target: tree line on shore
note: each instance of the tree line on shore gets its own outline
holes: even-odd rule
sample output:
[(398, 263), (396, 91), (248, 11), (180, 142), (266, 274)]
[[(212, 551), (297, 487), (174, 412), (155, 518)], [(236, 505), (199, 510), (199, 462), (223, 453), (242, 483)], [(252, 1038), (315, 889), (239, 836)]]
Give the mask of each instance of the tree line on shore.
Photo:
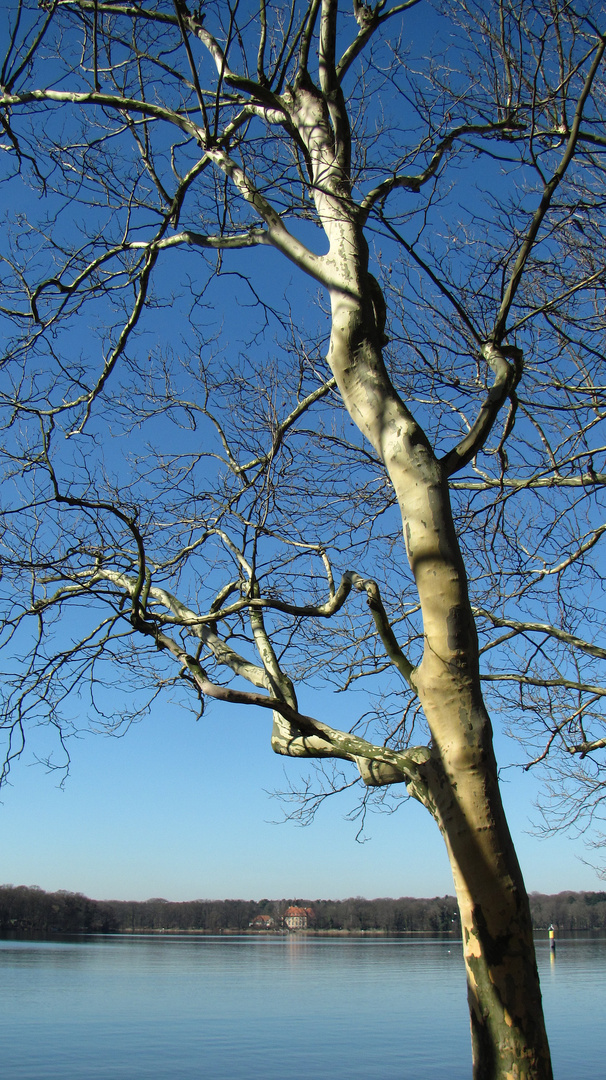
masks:
[[(68, 891), (47, 892), (37, 887), (0, 885), (0, 931), (4, 934), (14, 932), (52, 933), (95, 932), (109, 933), (166, 932), (246, 932), (260, 915), (270, 915), (274, 930), (282, 928), (282, 916), (292, 902), (313, 910), (309, 929), (321, 931), (404, 933), (424, 931), (461, 933), (455, 898), (449, 895), (427, 899), (409, 897), (369, 899), (358, 897), (342, 900), (298, 899), (268, 900), (199, 900), (175, 903), (158, 897), (144, 901), (99, 901)], [(606, 892), (579, 892), (565, 891), (554, 895), (531, 894), (530, 901), (534, 928), (538, 930), (554, 925), (561, 931), (584, 930), (606, 930)]]

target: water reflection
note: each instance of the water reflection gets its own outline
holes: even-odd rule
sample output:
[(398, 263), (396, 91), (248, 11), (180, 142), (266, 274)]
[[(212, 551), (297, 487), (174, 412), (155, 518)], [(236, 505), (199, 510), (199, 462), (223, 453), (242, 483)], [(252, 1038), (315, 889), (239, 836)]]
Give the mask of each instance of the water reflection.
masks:
[[(335, 1075), (359, 1080), (467, 1080), (471, 1071), (462, 945), (451, 938), (364, 938), (330, 939), (295, 935), (257, 938), (98, 937), (59, 942), (0, 942), (0, 1051), (4, 1080), (297, 1080), (334, 1080)], [(558, 940), (557, 960), (546, 939), (536, 943), (556, 1075), (588, 1080), (600, 1075), (606, 1049), (603, 1027), (592, 1019), (606, 1014), (606, 940)]]

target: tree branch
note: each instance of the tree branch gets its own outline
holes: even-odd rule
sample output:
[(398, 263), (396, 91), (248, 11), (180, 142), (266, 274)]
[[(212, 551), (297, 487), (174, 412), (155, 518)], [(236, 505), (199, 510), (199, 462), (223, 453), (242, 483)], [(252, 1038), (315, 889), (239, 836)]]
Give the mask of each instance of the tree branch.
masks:
[[(159, 586), (151, 585), (148, 590), (148, 602), (153, 601), (169, 610), (180, 626), (186, 628), (210, 650), (218, 663), (230, 668), (233, 672), (259, 688), (266, 688), (266, 675), (263, 668), (248, 661), (221, 639), (211, 626), (205, 624), (195, 612), (188, 608), (172, 594)], [(123, 573), (99, 566), (90, 577), (91, 586), (98, 581), (109, 581), (132, 597), (136, 588), (136, 580)], [(154, 634), (158, 632), (158, 626), (154, 624), (153, 628)], [(179, 650), (179, 655), (182, 650), (175, 645)]]
[(207, 151), (209, 157), (215, 164), (233, 183), (245, 201), (254, 208), (267, 225), (269, 242), (289, 259), (310, 276), (328, 286), (329, 282), (325, 259), (312, 253), (306, 246), (289, 232), (277, 212), (249, 179), (243, 169), (221, 148), (212, 148)]
[(583, 758), (596, 750), (601, 749), (606, 747), (606, 738), (583, 742), (572, 746), (566, 746), (567, 752), (573, 755), (579, 754)]
[(559, 687), (572, 690), (590, 693), (598, 697), (606, 697), (606, 688), (575, 680), (566, 679), (562, 677), (549, 678), (535, 677), (513, 672), (505, 672), (501, 673), (481, 673), (482, 682), (514, 682), (519, 684), (546, 688), (555, 688)]
[(425, 184), (435, 176), (445, 154), (452, 146), (454, 142), (468, 134), (487, 134), (507, 132), (519, 127), (510, 117), (502, 121), (483, 125), (464, 124), (456, 128), (441, 140), (433, 154), (427, 167), (420, 173), (412, 175), (396, 174), (384, 180), (368, 193), (362, 201), (361, 206), (367, 216), (378, 201), (383, 203), (391, 191), (402, 188), (417, 194)]
[(148, 117), (161, 120), (175, 126), (196, 140), (202, 148), (206, 144), (203, 129), (182, 115), (166, 107), (150, 102), (108, 93), (95, 91), (84, 92), (62, 91), (36, 89), (16, 94), (9, 93), (5, 90), (0, 91), (0, 106), (9, 108), (34, 103), (88, 105), (96, 105), (112, 109), (118, 112), (123, 111), (139, 113)]
[[(220, 686), (211, 682), (203, 669), (193, 657), (181, 652), (179, 657), (201, 693), (219, 700), (236, 704), (251, 705), (272, 710), (285, 718), (302, 734), (304, 741), (318, 737), (326, 748), (330, 747), (330, 756), (341, 757), (350, 760), (360, 757), (367, 761), (388, 765), (395, 769), (402, 777), (417, 777), (419, 766), (431, 760), (431, 752), (428, 747), (415, 747), (405, 751), (393, 751), (385, 747), (377, 746), (355, 735), (338, 730), (299, 712), (284, 701), (271, 697)], [(323, 748), (310, 741), (309, 748), (312, 756), (326, 756), (317, 752)], [(302, 756), (299, 752), (293, 756)]]
[[(522, 351), (512, 346), (498, 348), (488, 341), (482, 347), (482, 355), (495, 374), (494, 381), (475, 421), (468, 433), (457, 446), (441, 458), (441, 464), (447, 477), (453, 475), (474, 458), (484, 445), (492, 429), (503, 404), (507, 398), (514, 400), (513, 395), (522, 374)], [(501, 443), (502, 444), (513, 426), (513, 418), (510, 414)]]
[(382, 603), (378, 586), (373, 580), (361, 578), (358, 574), (350, 572), (349, 576), (353, 585), (357, 590), (366, 592), (368, 605), (373, 617), (374, 623), (382, 643), (389, 658), (411, 688), (417, 692), (412, 678), (414, 667), (400, 648)]
[(577, 488), (581, 487), (589, 489), (606, 486), (606, 473), (586, 472), (575, 476), (561, 476), (557, 475), (522, 478), (503, 477), (502, 479), (488, 476), (480, 480), (456, 480), (449, 483), (452, 490), (485, 491), (493, 489), (505, 489), (513, 492), (546, 488)]
[(238, 476), (261, 465), (265, 466), (275, 457), (286, 433), (303, 413), (313, 404), (324, 397), (337, 386), (334, 376), (305, 397), (277, 427), (274, 436), (271, 449), (267, 454), (257, 456), (249, 461), (244, 465), (234, 467), (233, 470)]
[(544, 188), (539, 205), (534, 214), (518, 254), (505, 291), (491, 337), (492, 341), (499, 345), (506, 333), (506, 323), (529, 257), (543, 221), (551, 205), (553, 196), (574, 157), (584, 108), (606, 48), (606, 39), (602, 39), (596, 47), (596, 54), (578, 100), (570, 133), (563, 156), (557, 168)]
[(495, 627), (510, 628), (524, 634), (541, 634), (552, 637), (599, 659), (606, 659), (606, 649), (590, 643), (576, 636), (550, 624), (544, 623), (515, 620), (515, 619), (499, 617), (484, 609), (473, 607), (474, 616), (488, 619)]

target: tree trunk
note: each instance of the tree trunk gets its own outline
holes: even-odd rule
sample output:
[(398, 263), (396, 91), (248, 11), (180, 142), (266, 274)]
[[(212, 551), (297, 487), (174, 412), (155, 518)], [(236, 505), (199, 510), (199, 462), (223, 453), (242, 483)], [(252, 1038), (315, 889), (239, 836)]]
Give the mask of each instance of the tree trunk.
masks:
[(533, 944), (529, 903), (500, 798), (490, 722), (481, 693), (478, 638), (469, 600), (467, 579), (453, 519), (447, 477), (424, 432), (394, 388), (383, 362), (385, 304), (378, 284), (368, 271), (368, 250), (363, 231), (363, 218), (351, 200), (346, 112), (337, 87), (328, 80), (324, 89), (342, 122), (334, 139), (322, 101), (305, 86), (299, 87), (294, 118), (302, 140), (306, 140), (315, 183), (314, 200), (330, 246), (322, 261), (324, 280), (330, 291), (332, 322), (328, 360), (350, 416), (384, 462), (400, 505), (407, 555), (417, 586), (423, 619), (424, 649), (422, 662), (412, 673), (411, 682), (419, 697), (432, 737), (432, 758), (409, 784), (409, 790), (427, 806), (439, 825), (448, 850), (460, 910), (471, 1019), (474, 1080), (553, 1080)]
[(552, 1072), (543, 1016), (528, 900), (500, 800), (493, 757), (489, 749), (486, 765), (466, 773), (459, 769), (456, 775), (457, 793), (449, 792), (450, 806), (440, 824), (449, 854), (460, 911), (470, 1013), (474, 1080), (551, 1080)]
[(537, 972), (528, 899), (501, 802), (492, 743), (492, 729), (481, 694), (477, 633), (469, 602), (467, 580), (453, 521), (447, 481), (426, 437), (391, 384), (381, 357), (382, 329), (377, 320), (376, 282), (364, 278), (363, 255), (352, 261), (351, 246), (347, 245), (347, 288), (332, 291), (333, 329), (329, 359), (350, 415), (382, 457), (398, 496), (408, 557), (418, 589), (424, 624), (424, 655), (412, 678), (432, 734), (432, 760), (420, 769), (420, 782), (409, 784), (409, 790), (426, 805), (436, 819), (446, 842), (459, 903), (468, 986), (475, 1080), (551, 1080), (552, 1074)]
[[(494, 755), (488, 737), (486, 746), (476, 754), (451, 752), (440, 759), (439, 754), (427, 770), (425, 790), (413, 791), (428, 807), (436, 819), (446, 843), (459, 906), (467, 978), (471, 1028), (474, 1080), (551, 1080), (552, 1072), (543, 1015), (528, 899), (501, 803)], [(453, 726), (466, 724), (464, 703), (453, 716)], [(486, 716), (486, 732), (491, 730)]]

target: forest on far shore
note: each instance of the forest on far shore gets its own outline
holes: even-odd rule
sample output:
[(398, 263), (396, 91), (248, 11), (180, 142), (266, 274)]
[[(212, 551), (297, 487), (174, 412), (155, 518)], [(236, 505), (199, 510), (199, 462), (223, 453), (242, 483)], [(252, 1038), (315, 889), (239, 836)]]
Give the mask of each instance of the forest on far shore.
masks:
[[(65, 933), (203, 932), (210, 933), (249, 931), (253, 922), (262, 914), (273, 932), (283, 932), (283, 915), (292, 904), (311, 910), (309, 929), (322, 932), (367, 932), (398, 933), (427, 931), (461, 933), (454, 895), (422, 899), (412, 897), (367, 899), (357, 897), (341, 900), (291, 898), (278, 900), (200, 900), (173, 902), (158, 898), (141, 901), (96, 901), (81, 894), (62, 890), (50, 893), (36, 887), (4, 885), (0, 887), (0, 932)], [(530, 900), (534, 929), (546, 929), (552, 924), (560, 931), (585, 930), (606, 930), (606, 892), (579, 892), (565, 891), (554, 895), (531, 893)]]

